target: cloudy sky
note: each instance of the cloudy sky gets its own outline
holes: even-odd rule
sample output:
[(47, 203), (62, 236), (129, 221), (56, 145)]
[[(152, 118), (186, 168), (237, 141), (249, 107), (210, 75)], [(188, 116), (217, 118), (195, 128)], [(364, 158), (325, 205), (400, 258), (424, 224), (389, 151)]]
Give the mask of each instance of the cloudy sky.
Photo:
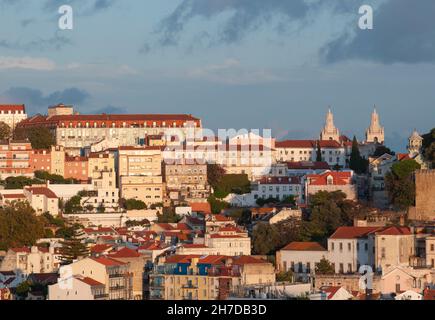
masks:
[[(435, 126), (435, 0), (132, 0), (0, 0), (0, 102), (26, 103), (29, 113), (46, 112), (46, 106), (61, 102), (75, 105), (80, 112), (145, 113), (189, 113), (202, 118), (204, 126), (211, 128), (271, 128), (278, 138), (312, 138), (317, 137), (329, 104), (335, 113), (337, 126), (348, 136), (355, 134), (361, 139), (369, 121), (372, 108), (376, 104), (387, 133), (387, 144), (402, 151), (408, 135), (415, 128), (424, 133)], [(58, 27), (58, 7), (68, 3), (74, 10), (74, 29), (62, 31)], [(358, 9), (365, 3), (374, 8), (374, 30), (358, 29)]]

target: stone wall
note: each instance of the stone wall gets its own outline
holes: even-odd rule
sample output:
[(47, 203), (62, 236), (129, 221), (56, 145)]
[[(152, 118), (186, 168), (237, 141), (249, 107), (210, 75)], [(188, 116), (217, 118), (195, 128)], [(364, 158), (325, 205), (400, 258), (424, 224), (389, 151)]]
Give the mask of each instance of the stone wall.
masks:
[(416, 206), (410, 210), (409, 215), (410, 220), (435, 220), (435, 170), (420, 170), (415, 173), (416, 193)]

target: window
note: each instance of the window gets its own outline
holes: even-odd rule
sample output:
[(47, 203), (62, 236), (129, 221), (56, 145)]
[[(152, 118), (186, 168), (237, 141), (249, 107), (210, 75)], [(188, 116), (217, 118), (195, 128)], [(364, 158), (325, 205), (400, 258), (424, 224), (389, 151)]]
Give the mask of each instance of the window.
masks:
[(334, 251), (335, 247), (335, 243), (333, 242), (331, 242), (331, 251)]
[(348, 265), (348, 272), (351, 273), (352, 273), (352, 265), (350, 262)]
[(351, 251), (351, 243), (348, 243), (348, 251)]
[(343, 250), (343, 243), (340, 242), (339, 245), (339, 249), (341, 253)]
[(435, 245), (433, 244), (430, 245), (430, 250), (433, 251), (435, 251)]
[(344, 267), (343, 263), (340, 263), (339, 266), (339, 273), (344, 273)]

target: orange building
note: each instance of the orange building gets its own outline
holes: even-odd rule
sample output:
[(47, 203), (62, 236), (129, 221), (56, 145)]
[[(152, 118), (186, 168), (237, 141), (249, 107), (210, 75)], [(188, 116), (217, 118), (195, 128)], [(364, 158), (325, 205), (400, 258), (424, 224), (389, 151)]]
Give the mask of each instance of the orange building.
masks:
[(67, 156), (66, 158), (65, 156), (65, 161), (64, 178), (68, 179), (71, 178), (76, 179), (82, 181), (87, 181), (89, 180), (88, 171), (88, 158), (86, 157), (73, 157)]
[(42, 171), (51, 172), (51, 154), (50, 150), (45, 150), (41, 149), (43, 150), (33, 150), (33, 153), (31, 157), (31, 160), (30, 164), (33, 171)]
[(2, 141), (0, 144), (0, 178), (3, 180), (8, 177), (15, 176), (24, 176), (33, 177), (33, 169), (31, 165), (31, 160), (33, 152), (30, 142), (26, 141)]

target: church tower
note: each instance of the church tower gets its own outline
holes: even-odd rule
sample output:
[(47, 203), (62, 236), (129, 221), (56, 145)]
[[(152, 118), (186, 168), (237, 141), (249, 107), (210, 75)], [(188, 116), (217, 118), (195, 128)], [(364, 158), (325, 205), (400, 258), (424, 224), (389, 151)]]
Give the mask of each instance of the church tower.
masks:
[(415, 157), (417, 155), (421, 153), (422, 146), (423, 142), (423, 139), (415, 129), (410, 137), (409, 136), (408, 142), (408, 146), (407, 146), (409, 154), (411, 157)]
[(329, 109), (326, 118), (325, 125), (320, 135), (320, 140), (332, 140), (339, 141), (340, 139), (340, 135), (339, 130), (335, 127), (334, 122), (334, 117), (330, 107)]
[(381, 126), (378, 113), (377, 114), (376, 105), (373, 112), (371, 116), (371, 122), (370, 126), (366, 131), (366, 142), (369, 143), (375, 143), (384, 144), (385, 139), (384, 136), (384, 127)]

